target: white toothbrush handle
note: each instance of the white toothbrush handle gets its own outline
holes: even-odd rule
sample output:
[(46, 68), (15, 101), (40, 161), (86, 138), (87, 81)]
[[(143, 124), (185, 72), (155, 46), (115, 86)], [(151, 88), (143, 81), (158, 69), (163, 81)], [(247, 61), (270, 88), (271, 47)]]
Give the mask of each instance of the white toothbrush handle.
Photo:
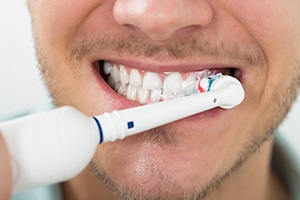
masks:
[(102, 140), (101, 142), (113, 141), (151, 129), (201, 112), (217, 107), (221, 107), (227, 109), (232, 108), (241, 103), (244, 97), (244, 91), (239, 81), (232, 77), (224, 76), (214, 82), (211, 88), (212, 91), (195, 95), (189, 96), (167, 101), (132, 108), (119, 111), (114, 111), (110, 113), (105, 113), (99, 116), (94, 117), (94, 118), (98, 125)]
[(47, 112), (35, 114), (5, 122), (0, 124), (0, 131), (4, 138), (10, 154), (13, 171), (13, 192), (16, 193), (27, 189), (33, 187), (61, 182), (69, 179), (73, 177), (83, 170), (87, 166), (95, 152), (99, 141), (99, 135), (97, 127), (93, 120), (80, 112), (76, 109), (71, 107), (62, 107)]

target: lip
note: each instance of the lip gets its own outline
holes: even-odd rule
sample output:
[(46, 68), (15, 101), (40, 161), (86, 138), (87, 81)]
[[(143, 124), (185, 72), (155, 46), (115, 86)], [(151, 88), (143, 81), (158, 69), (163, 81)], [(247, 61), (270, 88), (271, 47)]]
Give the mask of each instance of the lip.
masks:
[[(158, 73), (167, 72), (188, 72), (199, 71), (207, 69), (226, 68), (233, 68), (238, 69), (242, 71), (243, 67), (237, 63), (237, 64), (230, 63), (229, 61), (209, 62), (205, 62), (204, 60), (200, 61), (187, 62), (186, 60), (167, 60), (159, 61), (151, 59), (146, 58), (144, 59), (136, 58), (138, 59), (125, 59), (121, 58), (115, 59), (106, 58), (103, 58), (99, 59), (95, 59), (91, 62), (94, 63), (101, 61), (108, 61), (113, 63), (117, 63), (121, 64), (130, 68), (134, 68), (138, 70), (149, 71)], [(201, 64), (203, 63), (210, 63), (208, 64)]]

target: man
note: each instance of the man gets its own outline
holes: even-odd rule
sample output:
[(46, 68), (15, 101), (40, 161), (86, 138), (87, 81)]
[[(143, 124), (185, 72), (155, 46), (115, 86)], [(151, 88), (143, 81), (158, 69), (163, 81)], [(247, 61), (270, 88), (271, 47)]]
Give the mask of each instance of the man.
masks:
[[(229, 110), (215, 109), (117, 142), (100, 145), (91, 163), (83, 173), (62, 185), (63, 199), (173, 199), (254, 199), (288, 199), (289, 196), (283, 183), (271, 168), (270, 161), (274, 140), (272, 135), (290, 108), (298, 92), (300, 72), (300, 29), (298, 23), (300, 19), (300, 1), (261, 0), (241, 1), (195, 0), (191, 1), (151, 0), (93, 0), (65, 1), (28, 0), (28, 5), (32, 18), (37, 54), (43, 76), (56, 106), (72, 105), (88, 115), (93, 115), (109, 111), (131, 107), (146, 103), (162, 100), (159, 92), (167, 76), (179, 72), (184, 81), (188, 75), (205, 70), (230, 71), (243, 85), (246, 97), (243, 103), (234, 109)], [(173, 85), (178, 85), (175, 79), (170, 78)]]

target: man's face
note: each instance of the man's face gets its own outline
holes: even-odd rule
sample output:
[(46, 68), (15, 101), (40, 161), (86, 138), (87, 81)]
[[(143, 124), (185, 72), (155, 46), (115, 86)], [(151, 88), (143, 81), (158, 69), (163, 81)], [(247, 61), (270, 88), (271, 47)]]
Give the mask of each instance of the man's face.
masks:
[[(142, 81), (155, 84), (163, 85), (165, 77), (169, 74), (163, 72), (179, 72), (183, 80), (196, 72), (206, 69), (231, 69), (232, 75), (237, 77), (242, 83), (245, 91), (245, 99), (242, 104), (231, 110), (214, 109), (158, 128), (154, 130), (111, 143), (100, 144), (91, 164), (96, 173), (105, 174), (112, 184), (128, 195), (140, 196), (145, 195), (154, 199), (168, 196), (172, 199), (183, 199), (182, 195), (193, 195), (198, 192), (205, 194), (205, 187), (211, 189), (222, 177), (244, 161), (278, 124), (286, 113), (295, 97), (298, 88), (300, 60), (300, 1), (284, 0), (255, 0), (245, 1), (233, 0), (229, 1), (221, 0), (168, 1), (152, 0), (81, 0), (74, 1), (64, 0), (55, 1), (36, 0), (28, 0), (33, 22), (37, 52), (42, 71), (52, 96), (57, 105), (71, 105), (90, 115), (137, 106), (141, 103), (155, 101), (161, 98), (155, 89), (148, 90)], [(114, 84), (110, 75), (103, 75), (104, 64), (116, 64), (117, 68), (111, 71), (122, 79), (130, 78), (123, 86)], [(175, 79), (171, 79), (171, 84), (178, 84)], [(116, 69), (122, 74), (118, 75)]]

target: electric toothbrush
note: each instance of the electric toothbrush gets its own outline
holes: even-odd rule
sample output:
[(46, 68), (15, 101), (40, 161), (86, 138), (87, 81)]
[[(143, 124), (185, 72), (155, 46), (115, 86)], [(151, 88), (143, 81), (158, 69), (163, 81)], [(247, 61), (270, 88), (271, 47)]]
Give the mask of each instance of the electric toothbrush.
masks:
[(140, 106), (119, 111), (115, 111), (92, 117), (88, 117), (74, 108), (66, 106), (42, 113), (28, 116), (6, 122), (0, 124), (0, 131), (3, 135), (11, 155), (14, 182), (13, 189), (14, 193), (33, 187), (61, 182), (70, 179), (80, 173), (88, 164), (92, 158), (99, 143), (110, 142), (154, 128), (210, 109), (218, 107), (229, 109), (238, 105), (244, 100), (244, 91), (240, 82), (235, 78), (228, 76), (222, 76), (213, 81), (209, 92), (202, 93), (157, 103)]

